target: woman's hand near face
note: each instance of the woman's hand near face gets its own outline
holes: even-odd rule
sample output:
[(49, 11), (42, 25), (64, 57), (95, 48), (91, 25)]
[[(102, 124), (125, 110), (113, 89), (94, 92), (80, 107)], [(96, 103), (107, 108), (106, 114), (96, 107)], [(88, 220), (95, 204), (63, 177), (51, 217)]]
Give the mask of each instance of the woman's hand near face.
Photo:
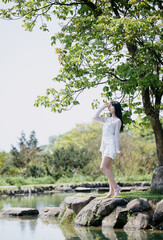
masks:
[(110, 103), (106, 102), (104, 105), (105, 109), (107, 107), (110, 107)]

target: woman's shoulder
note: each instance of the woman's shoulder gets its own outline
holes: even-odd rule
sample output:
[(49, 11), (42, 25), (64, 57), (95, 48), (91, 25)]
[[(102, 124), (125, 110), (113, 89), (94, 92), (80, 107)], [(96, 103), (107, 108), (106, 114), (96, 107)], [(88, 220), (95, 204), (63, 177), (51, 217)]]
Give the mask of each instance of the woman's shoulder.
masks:
[(121, 122), (121, 119), (119, 118), (115, 119), (118, 121), (116, 122)]
[(117, 118), (116, 121), (117, 124), (121, 124), (121, 119), (119, 118)]

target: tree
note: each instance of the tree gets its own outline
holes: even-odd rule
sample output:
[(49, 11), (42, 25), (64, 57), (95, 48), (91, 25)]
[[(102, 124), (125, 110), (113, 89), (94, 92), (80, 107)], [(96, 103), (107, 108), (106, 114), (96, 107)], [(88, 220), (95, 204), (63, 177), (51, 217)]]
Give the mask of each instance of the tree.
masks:
[(37, 165), (38, 163), (40, 150), (37, 146), (38, 141), (35, 135), (35, 131), (32, 131), (30, 134), (29, 140), (27, 140), (24, 132), (22, 132), (18, 142), (18, 148), (12, 146), (11, 151), (12, 159), (14, 166), (18, 168), (22, 168), (27, 167), (30, 163)]
[(31, 31), (40, 17), (43, 20), (40, 28), (44, 31), (48, 31), (47, 22), (53, 20), (52, 16), (56, 15), (59, 19), (63, 21), (61, 31), (52, 37), (52, 45), (59, 41), (62, 47), (55, 49), (59, 56), (59, 60), (62, 66), (60, 73), (53, 80), (63, 83), (64, 87), (59, 90), (53, 88), (47, 90), (45, 96), (39, 96), (35, 103), (35, 106), (43, 105), (50, 108), (55, 112), (60, 112), (69, 108), (70, 106), (79, 104), (77, 97), (86, 89), (92, 88), (102, 84), (104, 85), (103, 91), (105, 96), (110, 100), (117, 91), (121, 93), (120, 101), (126, 100), (129, 110), (140, 115), (143, 123), (149, 122), (154, 132), (159, 166), (163, 165), (163, 130), (160, 118), (162, 109), (161, 102), (163, 92), (162, 69), (161, 67), (163, 62), (161, 56), (163, 47), (161, 25), (162, 27), (162, 1), (156, 0), (145, 0), (141, 1), (131, 0), (55, 0), (43, 1), (33, 0), (23, 1), (3, 0), (4, 3), (10, 2), (14, 5), (7, 9), (1, 9), (1, 16), (8, 19), (19, 18), (23, 18), (24, 26), (26, 29)]
[[(54, 136), (50, 137), (49, 141), (50, 143), (48, 147), (49, 147), (49, 150), (54, 150), (62, 147), (66, 148), (70, 145), (72, 144), (78, 147), (79, 148), (88, 148), (88, 152), (90, 150), (92, 155), (93, 151), (95, 153), (97, 153), (97, 148), (99, 147), (101, 139), (101, 124), (94, 121), (93, 123), (89, 124), (77, 124), (76, 127), (64, 134), (57, 136), (59, 137)], [(89, 149), (89, 146), (91, 146), (91, 149)]]
[(0, 152), (0, 175), (4, 175), (8, 172), (10, 165), (10, 163), (8, 159), (10, 159), (10, 154), (3, 151), (4, 152)]

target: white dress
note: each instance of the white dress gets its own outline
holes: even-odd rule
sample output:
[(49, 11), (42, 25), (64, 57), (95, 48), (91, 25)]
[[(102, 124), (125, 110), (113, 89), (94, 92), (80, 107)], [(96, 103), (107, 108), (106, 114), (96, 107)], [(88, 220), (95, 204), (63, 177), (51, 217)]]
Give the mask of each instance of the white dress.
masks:
[(119, 118), (115, 117), (101, 117), (99, 116), (101, 112), (105, 107), (103, 107), (99, 109), (94, 118), (94, 120), (98, 121), (103, 123), (103, 131), (101, 145), (100, 150), (102, 154), (102, 158), (104, 158), (106, 156), (111, 158), (114, 159), (116, 155), (116, 153), (119, 153), (119, 140), (121, 124), (121, 120)]

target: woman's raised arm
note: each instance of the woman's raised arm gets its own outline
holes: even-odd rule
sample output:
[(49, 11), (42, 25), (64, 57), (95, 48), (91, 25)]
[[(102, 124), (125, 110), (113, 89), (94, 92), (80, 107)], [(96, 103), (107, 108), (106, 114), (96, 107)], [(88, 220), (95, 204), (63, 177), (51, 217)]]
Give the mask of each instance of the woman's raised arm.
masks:
[(109, 107), (110, 104), (109, 103), (105, 103), (97, 112), (93, 119), (94, 120), (101, 122), (105, 122), (106, 118), (107, 117), (100, 117), (100, 113), (107, 107)]

